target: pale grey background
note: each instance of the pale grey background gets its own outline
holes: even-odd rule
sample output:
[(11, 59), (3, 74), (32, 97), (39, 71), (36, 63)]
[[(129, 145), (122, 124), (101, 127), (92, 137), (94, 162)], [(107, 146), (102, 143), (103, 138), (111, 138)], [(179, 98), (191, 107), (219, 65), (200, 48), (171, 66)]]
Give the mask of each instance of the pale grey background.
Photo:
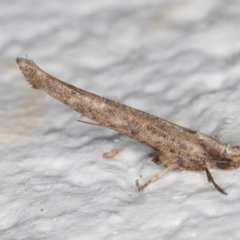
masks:
[[(1, 12), (0, 19), (0, 124), (1, 157), (0, 162), (0, 239), (89, 239), (137, 239), (141, 240), (170, 239), (240, 239), (240, 169), (228, 172), (212, 170), (215, 181), (230, 194), (225, 197), (208, 184), (204, 173), (177, 171), (170, 173), (141, 193), (137, 191), (135, 182), (138, 178), (142, 184), (163, 169), (152, 163), (148, 157), (151, 149), (110, 130), (76, 122), (80, 115), (43, 93), (33, 90), (24, 80), (15, 62), (16, 56), (23, 57), (27, 55), (46, 71), (63, 80), (87, 90), (145, 111), (192, 129), (206, 133), (226, 143), (240, 144), (240, 26), (240, 1), (227, 1), (191, 0), (173, 1), (141, 0), (123, 1), (119, 0), (45, 1), (27, 0), (17, 1), (1, 0), (0, 5)], [(122, 149), (123, 157), (109, 161), (102, 160), (102, 154), (113, 148)]]

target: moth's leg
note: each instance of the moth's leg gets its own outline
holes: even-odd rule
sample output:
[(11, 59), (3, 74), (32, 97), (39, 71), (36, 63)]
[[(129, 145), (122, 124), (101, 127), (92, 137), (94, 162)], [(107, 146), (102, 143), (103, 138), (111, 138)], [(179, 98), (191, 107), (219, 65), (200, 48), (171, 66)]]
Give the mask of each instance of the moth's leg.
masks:
[(91, 125), (100, 126), (102, 126), (100, 124), (96, 123), (89, 122), (78, 119), (77, 121), (83, 123)]
[(205, 169), (207, 177), (209, 184), (211, 182), (217, 190), (221, 193), (225, 195), (227, 195), (227, 193), (215, 183), (215, 182), (208, 169), (206, 167)]
[(152, 183), (158, 180), (161, 176), (170, 171), (174, 168), (172, 167), (168, 166), (170, 167), (168, 167), (154, 177), (143, 185), (143, 186), (140, 187), (137, 181), (136, 183), (139, 189), (139, 191), (142, 191), (143, 190)]
[(159, 165), (164, 165), (166, 168), (154, 177), (147, 182), (142, 186), (139, 186), (138, 181), (136, 181), (136, 184), (140, 192), (141, 191), (143, 190), (152, 183), (156, 181), (162, 176), (166, 173), (174, 169), (179, 168), (178, 164), (175, 163), (177, 162), (173, 160), (174, 158), (173, 156), (164, 154), (162, 152), (158, 152), (153, 155), (152, 160), (155, 163)]

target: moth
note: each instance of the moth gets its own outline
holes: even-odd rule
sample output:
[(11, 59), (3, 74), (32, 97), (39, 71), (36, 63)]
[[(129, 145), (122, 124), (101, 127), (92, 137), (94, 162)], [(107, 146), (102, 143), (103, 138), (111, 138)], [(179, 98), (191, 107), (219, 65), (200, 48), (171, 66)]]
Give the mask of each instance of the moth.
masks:
[(21, 58), (17, 58), (16, 60), (26, 80), (31, 84), (33, 88), (43, 91), (67, 105), (71, 108), (96, 122), (101, 126), (109, 128), (138, 141), (139, 142), (153, 148), (156, 152), (152, 159), (156, 164), (165, 166), (165, 169), (139, 188), (140, 191), (144, 189), (149, 185), (157, 180), (163, 175), (168, 172), (175, 169), (180, 169), (192, 171), (205, 171), (208, 181), (213, 184), (216, 189), (223, 194), (228, 195), (225, 191), (216, 184), (210, 173), (209, 168), (216, 168), (224, 170), (237, 169), (240, 165), (240, 146), (233, 147), (223, 144), (211, 137), (199, 132), (190, 130), (142, 111), (133, 108), (83, 90), (55, 78), (42, 70), (32, 60)]

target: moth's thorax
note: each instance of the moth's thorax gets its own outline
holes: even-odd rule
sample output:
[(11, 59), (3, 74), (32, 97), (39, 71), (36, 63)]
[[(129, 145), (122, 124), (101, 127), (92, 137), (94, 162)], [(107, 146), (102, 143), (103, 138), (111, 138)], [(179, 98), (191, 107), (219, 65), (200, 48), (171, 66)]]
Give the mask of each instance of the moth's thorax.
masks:
[[(201, 133), (196, 132), (195, 134), (191, 134), (190, 137), (183, 136), (178, 138), (178, 143), (180, 144), (171, 145), (167, 147), (163, 147), (156, 156), (153, 161), (158, 164), (162, 164), (166, 166), (173, 166), (176, 168), (184, 169), (194, 171), (202, 171), (209, 167), (215, 167), (223, 169), (227, 167), (232, 167), (232, 160), (225, 160), (230, 157), (234, 154), (239, 156), (240, 150), (236, 149), (227, 150), (227, 146), (220, 143), (216, 140)], [(231, 154), (231, 156), (226, 155)]]

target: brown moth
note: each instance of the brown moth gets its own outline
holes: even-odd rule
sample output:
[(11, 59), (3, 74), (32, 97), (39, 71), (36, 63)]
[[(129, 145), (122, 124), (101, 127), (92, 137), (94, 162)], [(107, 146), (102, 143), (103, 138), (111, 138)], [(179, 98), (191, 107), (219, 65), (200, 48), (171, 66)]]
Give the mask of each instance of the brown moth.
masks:
[(213, 167), (225, 170), (237, 169), (240, 165), (240, 147), (232, 147), (228, 145), (222, 144), (216, 140), (204, 134), (190, 130), (142, 111), (130, 107), (125, 105), (102, 97), (83, 90), (69, 84), (61, 81), (51, 76), (42, 70), (31, 60), (21, 58), (17, 58), (17, 62), (23, 74), (32, 87), (46, 92), (51, 96), (59, 100), (71, 108), (96, 122), (100, 125), (114, 130), (123, 135), (125, 135), (153, 148), (156, 152), (153, 161), (157, 164), (165, 165), (165, 169), (138, 189), (142, 190), (155, 181), (159, 179), (162, 175), (171, 170), (176, 169), (183, 169), (193, 171), (205, 171), (207, 176), (208, 181), (212, 183), (217, 190), (223, 194), (228, 194), (216, 184), (211, 175), (208, 169)]

